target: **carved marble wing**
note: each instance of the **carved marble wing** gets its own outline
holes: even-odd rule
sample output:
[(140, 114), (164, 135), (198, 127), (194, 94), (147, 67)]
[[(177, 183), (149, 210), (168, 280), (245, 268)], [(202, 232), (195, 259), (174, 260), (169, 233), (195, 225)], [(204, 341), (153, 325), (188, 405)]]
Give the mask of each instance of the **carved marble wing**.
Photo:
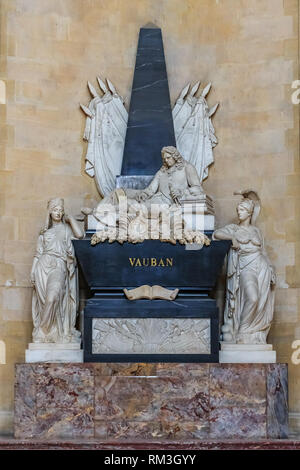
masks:
[(175, 135), (177, 148), (184, 158), (195, 166), (199, 175), (201, 182), (208, 176), (208, 167), (214, 162), (213, 153), (213, 149), (217, 143), (215, 132), (211, 119), (217, 108), (218, 104), (209, 109), (206, 99), (206, 97), (211, 87), (210, 83), (204, 88), (200, 97), (195, 96), (199, 87), (200, 82), (197, 82), (188, 93), (189, 85), (183, 89), (173, 109), (173, 116)]
[(103, 93), (101, 97), (94, 88), (88, 81), (88, 87), (92, 97), (88, 107), (81, 105), (81, 108), (86, 115), (86, 124), (83, 138), (88, 142), (88, 146), (85, 159), (86, 163), (85, 171), (90, 176), (95, 178), (97, 188), (101, 196), (104, 197), (110, 193), (116, 187), (116, 177), (121, 171), (124, 145), (127, 126), (128, 114), (125, 108), (122, 97), (118, 94), (112, 83), (107, 78), (107, 85), (97, 76), (98, 83)]

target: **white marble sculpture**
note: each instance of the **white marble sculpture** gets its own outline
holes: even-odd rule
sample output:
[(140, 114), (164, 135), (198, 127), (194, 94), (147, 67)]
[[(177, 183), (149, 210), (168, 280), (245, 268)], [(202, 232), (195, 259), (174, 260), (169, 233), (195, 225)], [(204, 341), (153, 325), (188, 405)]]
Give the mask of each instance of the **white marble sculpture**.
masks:
[(178, 294), (179, 289), (169, 289), (159, 285), (149, 286), (151, 285), (143, 285), (133, 289), (129, 289), (124, 288), (123, 291), (127, 299), (132, 301), (135, 300), (145, 299), (152, 300), (158, 299), (163, 300), (174, 301)]
[(116, 176), (121, 173), (122, 160), (127, 126), (128, 114), (124, 106), (123, 99), (117, 92), (112, 83), (107, 78), (107, 85), (98, 77), (98, 82), (100, 87), (103, 92), (103, 96), (99, 96), (94, 87), (88, 81), (88, 86), (92, 99), (88, 107), (81, 105), (82, 109), (86, 115), (86, 124), (84, 134), (84, 140), (88, 141), (88, 146), (86, 156), (86, 173), (90, 176), (95, 178), (96, 185), (101, 196), (104, 197), (110, 193), (116, 186)]
[[(111, 81), (107, 79), (107, 85), (98, 77), (98, 83), (104, 94), (100, 96), (89, 81), (88, 88), (92, 96), (89, 106), (80, 105), (86, 116), (86, 124), (83, 138), (88, 142), (86, 157), (86, 172), (89, 176), (94, 177), (98, 191), (103, 198), (116, 188), (116, 176), (121, 173), (122, 162), (128, 117), (122, 98), (117, 92)], [(183, 89), (172, 111), (173, 116), (175, 136), (178, 149), (182, 156), (195, 167), (201, 182), (208, 176), (208, 168), (213, 162), (213, 147), (217, 144), (217, 140), (211, 119), (217, 108), (218, 104), (209, 109), (205, 99), (211, 87), (211, 83), (205, 87), (200, 97), (195, 96), (200, 84), (199, 82), (189, 91), (189, 85)]]
[(155, 238), (176, 243), (176, 239), (182, 243), (201, 243), (209, 244), (209, 239), (199, 230), (193, 231), (186, 223), (182, 214), (186, 203), (193, 203), (196, 208), (198, 203), (204, 217), (204, 208), (207, 197), (203, 191), (199, 177), (194, 166), (182, 158), (176, 147), (169, 146), (162, 149), (162, 156), (163, 164), (154, 177), (149, 186), (142, 190), (128, 189), (119, 188), (113, 191), (99, 203), (93, 214), (98, 221), (97, 233), (93, 235), (91, 242), (95, 244), (107, 240), (112, 241), (116, 240), (120, 242), (128, 241), (134, 243)]
[(243, 345), (265, 345), (273, 317), (274, 305), (274, 299), (275, 273), (264, 247), (264, 241), (260, 230), (254, 225), (260, 210), (260, 201), (256, 192), (248, 190), (236, 194), (240, 194), (244, 197), (237, 207), (237, 212), (239, 220), (239, 224), (230, 224), (215, 231), (213, 237), (217, 240), (232, 240), (232, 246), (230, 250), (228, 261), (226, 301), (224, 316), (224, 324), (222, 328), (223, 342), (228, 343), (237, 343)]
[(190, 90), (190, 85), (187, 85), (182, 91), (172, 111), (176, 143), (177, 148), (183, 157), (195, 167), (199, 176), (201, 183), (208, 175), (208, 167), (214, 162), (213, 153), (213, 148), (217, 145), (217, 140), (211, 118), (217, 109), (218, 103), (209, 109), (206, 99), (211, 87), (210, 82), (203, 90), (200, 97), (195, 96), (201, 82), (197, 82)]
[(80, 343), (80, 332), (75, 329), (78, 300), (76, 260), (71, 238), (83, 238), (84, 232), (74, 218), (64, 213), (64, 200), (56, 197), (48, 202), (46, 223), (39, 236), (31, 273), (31, 281), (33, 285), (32, 312), (34, 329), (33, 330), (33, 343)]

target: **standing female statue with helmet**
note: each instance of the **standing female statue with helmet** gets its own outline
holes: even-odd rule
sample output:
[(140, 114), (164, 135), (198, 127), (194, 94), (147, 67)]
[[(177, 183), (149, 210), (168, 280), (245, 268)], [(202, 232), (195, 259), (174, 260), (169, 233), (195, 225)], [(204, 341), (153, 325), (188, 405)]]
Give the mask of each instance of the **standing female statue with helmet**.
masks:
[(232, 245), (228, 259), (226, 298), (224, 317), (224, 324), (222, 328), (223, 341), (231, 343), (256, 344), (266, 344), (267, 337), (273, 317), (274, 305), (274, 297), (275, 273), (264, 247), (264, 241), (260, 230), (254, 225), (260, 211), (260, 199), (255, 191), (249, 190), (234, 194), (240, 194), (244, 197), (237, 207), (239, 224), (230, 224), (215, 231), (213, 236), (214, 240), (232, 240)]

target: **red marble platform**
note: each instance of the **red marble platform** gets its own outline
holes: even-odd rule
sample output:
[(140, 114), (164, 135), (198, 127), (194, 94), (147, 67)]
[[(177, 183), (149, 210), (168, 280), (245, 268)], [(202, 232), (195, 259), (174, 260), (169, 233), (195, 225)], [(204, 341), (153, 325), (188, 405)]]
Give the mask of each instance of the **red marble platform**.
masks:
[(184, 450), (188, 451), (197, 450), (289, 450), (300, 450), (300, 437), (292, 439), (268, 440), (264, 439), (258, 440), (249, 440), (245, 439), (235, 440), (214, 440), (180, 441), (133, 441), (129, 440), (124, 441), (78, 440), (22, 440), (10, 438), (0, 438), (0, 450), (85, 450), (147, 450)]
[(173, 445), (196, 445), (219, 446), (224, 440), (233, 439), (235, 445), (241, 440), (265, 442), (288, 437), (287, 364), (154, 364), (86, 363), (82, 364), (17, 364), (15, 386), (15, 438), (48, 441), (84, 440), (84, 445), (113, 445), (136, 446), (157, 443)]

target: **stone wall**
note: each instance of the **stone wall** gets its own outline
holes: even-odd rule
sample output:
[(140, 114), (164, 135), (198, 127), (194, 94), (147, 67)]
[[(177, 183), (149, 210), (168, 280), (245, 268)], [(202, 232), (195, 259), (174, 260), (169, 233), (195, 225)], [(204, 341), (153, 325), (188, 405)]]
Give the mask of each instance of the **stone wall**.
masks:
[(235, 189), (256, 188), (264, 206), (258, 223), (267, 239), (266, 247), (278, 273), (275, 318), (270, 340), (274, 343), (280, 362), (289, 362), (291, 427), (300, 431), (300, 365), (291, 365), (292, 341), (300, 338), (299, 290), (300, 274), (299, 199), (300, 194), (298, 146), (299, 136), (299, 107), (291, 103), (291, 82), (298, 78), (298, 0), (22, 0), (1, 0), (1, 32), (0, 95), (0, 264), (0, 338), (5, 344), (6, 364), (0, 365), (0, 432), (9, 433), (12, 429), (14, 363), (24, 361), (24, 352), (31, 335), (31, 292), (29, 274), (37, 236), (44, 220), (46, 202), (52, 195), (65, 197), (67, 211), (78, 213), (82, 205), (92, 205), (99, 199), (93, 182), (84, 172), (85, 144), (82, 140), (85, 119), (79, 108), (79, 102), (88, 103), (87, 79), (95, 84), (97, 75), (110, 78), (129, 104), (139, 28), (151, 20), (162, 28), (172, 104), (185, 83), (201, 79), (203, 85), (212, 80), (213, 87), (208, 98), (210, 106), (220, 100), (221, 106), (213, 118), (219, 143), (215, 151), (215, 163), (204, 187), (215, 198), (218, 224), (230, 222), (234, 219), (236, 199), (231, 195)]

